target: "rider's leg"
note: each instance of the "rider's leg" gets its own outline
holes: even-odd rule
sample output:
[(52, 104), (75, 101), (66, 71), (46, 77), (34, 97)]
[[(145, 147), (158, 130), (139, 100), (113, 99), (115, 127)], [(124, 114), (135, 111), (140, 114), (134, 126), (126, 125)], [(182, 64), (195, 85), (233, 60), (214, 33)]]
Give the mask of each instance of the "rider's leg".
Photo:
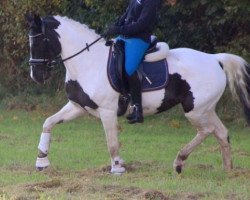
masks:
[(141, 84), (138, 77), (136, 70), (138, 69), (139, 65), (141, 62), (145, 53), (149, 46), (149, 44), (140, 39), (137, 39), (133, 38), (131, 39), (126, 39), (125, 42), (125, 66), (126, 72), (128, 79), (128, 83), (131, 96), (132, 104), (132, 108), (133, 108), (132, 112), (128, 117), (129, 123), (143, 123), (142, 107), (141, 88)]
[(118, 107), (117, 114), (118, 117), (123, 115), (126, 113), (130, 99), (129, 98), (128, 91), (125, 74), (124, 70), (125, 58), (125, 39), (119, 36), (119, 37), (116, 38), (116, 41), (114, 46), (116, 59), (116, 67), (118, 68), (120, 77), (121, 78), (123, 83), (121, 85), (121, 93), (119, 97), (118, 103)]

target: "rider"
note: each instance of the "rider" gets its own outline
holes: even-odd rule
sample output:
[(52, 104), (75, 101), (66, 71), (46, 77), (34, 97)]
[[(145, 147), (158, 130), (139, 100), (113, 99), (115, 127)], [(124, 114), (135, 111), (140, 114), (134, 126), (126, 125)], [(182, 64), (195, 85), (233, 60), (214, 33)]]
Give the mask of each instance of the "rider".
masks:
[[(143, 121), (141, 90), (141, 84), (138, 77), (137, 72), (138, 67), (142, 60), (144, 55), (150, 44), (150, 40), (154, 26), (156, 21), (157, 15), (161, 2), (161, 0), (130, 0), (128, 7), (126, 11), (113, 26), (110, 27), (106, 33), (107, 36), (121, 35), (116, 39), (124, 41), (125, 45), (125, 69), (128, 81), (129, 88), (132, 102), (132, 113), (127, 116), (129, 123), (142, 123)], [(126, 107), (118, 109), (118, 115), (124, 114)], [(175, 0), (166, 0), (169, 1), (177, 1)], [(125, 102), (128, 101), (125, 97)]]

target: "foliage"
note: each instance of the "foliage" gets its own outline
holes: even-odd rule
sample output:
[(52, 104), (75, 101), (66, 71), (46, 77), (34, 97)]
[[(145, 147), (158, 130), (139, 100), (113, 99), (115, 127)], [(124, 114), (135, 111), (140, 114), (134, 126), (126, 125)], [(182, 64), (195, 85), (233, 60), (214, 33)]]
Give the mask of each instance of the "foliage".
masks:
[[(38, 13), (42, 16), (49, 15), (65, 15), (88, 25), (96, 30), (100, 33), (116, 20), (124, 10), (128, 1), (120, 0), (67, 0), (35, 1), (29, 0), (25, 1), (7, 0), (2, 0), (0, 3), (0, 24), (1, 28), (0, 33), (0, 57), (1, 69), (0, 88), (3, 89), (0, 93), (0, 98), (10, 91), (14, 94), (22, 92), (29, 92), (44, 91), (33, 84), (29, 78), (29, 70), (27, 62), (29, 53), (28, 50), (27, 26), (24, 15), (29, 12), (34, 12)], [(231, 0), (206, 0), (196, 1), (186, 0), (179, 0), (176, 6), (172, 7), (166, 4), (162, 6), (159, 20), (155, 32), (160, 39), (168, 42), (171, 48), (180, 47), (188, 47), (212, 53), (221, 52), (225, 51), (237, 54), (250, 60), (250, 25), (250, 20), (249, 16), (250, 10), (250, 5), (248, 0), (241, 0), (237, 1)], [(45, 90), (52, 92), (62, 89), (63, 81), (63, 66), (56, 71), (57, 76), (50, 83)]]
[[(234, 45), (234, 51), (242, 56), (242, 52), (249, 52), (250, 48), (249, 46), (250, 36), (249, 38), (250, 28), (249, 26), (250, 22), (249, 16), (250, 6), (246, 0), (242, 0), (238, 2), (227, 0), (204, 0), (200, 1), (180, 0), (178, 6), (174, 8), (164, 8), (162, 11), (162, 19), (158, 30), (164, 30), (163, 37), (170, 38), (171, 46), (176, 47), (184, 46), (212, 53), (216, 53), (218, 48), (222, 51), (226, 51), (228, 52), (233, 48), (229, 45)], [(245, 45), (235, 45), (235, 39), (239, 39), (244, 37), (245, 41)], [(249, 56), (249, 54), (244, 56)]]
[[(0, 51), (2, 52), (0, 56), (1, 66), (0, 71), (2, 75), (0, 79), (0, 83), (2, 87), (6, 87), (12, 94), (16, 94), (22, 92), (30, 85), (34, 86), (34, 93), (37, 93), (37, 90), (41, 90), (40, 88), (31, 83), (29, 76), (29, 68), (27, 63), (29, 54), (28, 49), (27, 25), (25, 21), (25, 14), (34, 11), (43, 15), (60, 13), (60, 11), (64, 9), (67, 5), (63, 0), (52, 0), (49, 4), (46, 0), (40, 1), (35, 1), (29, 0), (25, 1), (18, 1), (12, 0), (10, 1), (4, 0), (0, 2), (0, 22), (1, 28), (0, 32), (1, 36), (0, 42), (1, 46)], [(54, 90), (53, 85), (58, 85), (59, 83), (50, 84)], [(1, 91), (0, 94), (1, 97)]]

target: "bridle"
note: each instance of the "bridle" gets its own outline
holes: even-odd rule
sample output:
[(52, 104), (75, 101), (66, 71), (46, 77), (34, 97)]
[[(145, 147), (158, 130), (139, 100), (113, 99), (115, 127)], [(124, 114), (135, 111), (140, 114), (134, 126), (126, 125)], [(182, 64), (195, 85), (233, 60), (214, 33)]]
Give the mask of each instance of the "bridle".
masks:
[[(32, 53), (31, 51), (30, 56), (29, 63), (31, 66), (44, 65), (45, 65), (50, 68), (53, 66), (49, 65), (52, 63), (54, 59), (46, 58), (33, 58)], [(29, 35), (29, 39), (32, 40), (35, 38), (39, 37), (43, 37), (44, 47), (43, 51), (46, 51), (48, 47), (48, 44), (49, 40), (45, 35), (44, 33), (40, 33), (33, 35)], [(59, 59), (59, 56), (58, 57)]]
[[(61, 56), (59, 55), (53, 58), (33, 58), (31, 52), (30, 55), (29, 64), (32, 66), (45, 65), (50, 69), (57, 65), (61, 64), (70, 59), (75, 57), (83, 52), (87, 50), (87, 51), (91, 50), (89, 48), (103, 38), (103, 36), (101, 36), (98, 38), (90, 44), (86, 43), (86, 47), (71, 56), (68, 57), (64, 59), (61, 59)], [(39, 37), (43, 37), (43, 40), (45, 49), (43, 50), (44, 52), (49, 50), (48, 48), (48, 44), (50, 40), (46, 35), (45, 32), (45, 27), (43, 19), (42, 22), (42, 32), (34, 35), (29, 35), (29, 39), (32, 40), (35, 38)]]

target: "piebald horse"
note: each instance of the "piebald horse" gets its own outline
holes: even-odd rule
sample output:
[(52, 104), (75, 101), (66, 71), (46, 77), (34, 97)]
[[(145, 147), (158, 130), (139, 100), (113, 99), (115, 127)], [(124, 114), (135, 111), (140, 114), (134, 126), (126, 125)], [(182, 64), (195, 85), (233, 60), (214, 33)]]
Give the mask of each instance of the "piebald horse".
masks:
[[(119, 155), (118, 128), (118, 123), (117, 116), (119, 93), (112, 88), (108, 79), (107, 70), (107, 62), (109, 54), (109, 47), (105, 46), (105, 40), (100, 40), (83, 52), (73, 57), (72, 56), (83, 48), (87, 43), (91, 43), (100, 37), (95, 31), (90, 29), (86, 26), (66, 17), (58, 16), (49, 16), (42, 18), (37, 15), (26, 17), (29, 24), (30, 60), (30, 74), (33, 80), (39, 83), (44, 83), (51, 75), (51, 64), (60, 57), (64, 60), (66, 71), (65, 83), (66, 91), (69, 101), (60, 111), (49, 117), (45, 120), (38, 147), (39, 151), (36, 163), (37, 169), (42, 170), (50, 165), (48, 157), (49, 148), (52, 129), (57, 123), (67, 122), (85, 114), (89, 113), (101, 119), (105, 132), (107, 144), (111, 159), (111, 173), (119, 174), (125, 172), (123, 161)], [(172, 167), (180, 174), (184, 166), (185, 161), (193, 150), (212, 132), (220, 144), (223, 161), (224, 170), (231, 170), (232, 166), (231, 155), (228, 131), (223, 124), (215, 112), (215, 108), (225, 89), (227, 82), (229, 83), (233, 96), (238, 97), (242, 105), (246, 115), (247, 121), (250, 125), (250, 68), (246, 61), (241, 57), (227, 53), (209, 54), (186, 48), (178, 48), (169, 50), (166, 57), (169, 67), (169, 83), (165, 88), (154, 91), (146, 92), (142, 94), (143, 113), (146, 115), (159, 113), (167, 110), (180, 103), (182, 106), (186, 117), (197, 130), (196, 137), (178, 152)]]

